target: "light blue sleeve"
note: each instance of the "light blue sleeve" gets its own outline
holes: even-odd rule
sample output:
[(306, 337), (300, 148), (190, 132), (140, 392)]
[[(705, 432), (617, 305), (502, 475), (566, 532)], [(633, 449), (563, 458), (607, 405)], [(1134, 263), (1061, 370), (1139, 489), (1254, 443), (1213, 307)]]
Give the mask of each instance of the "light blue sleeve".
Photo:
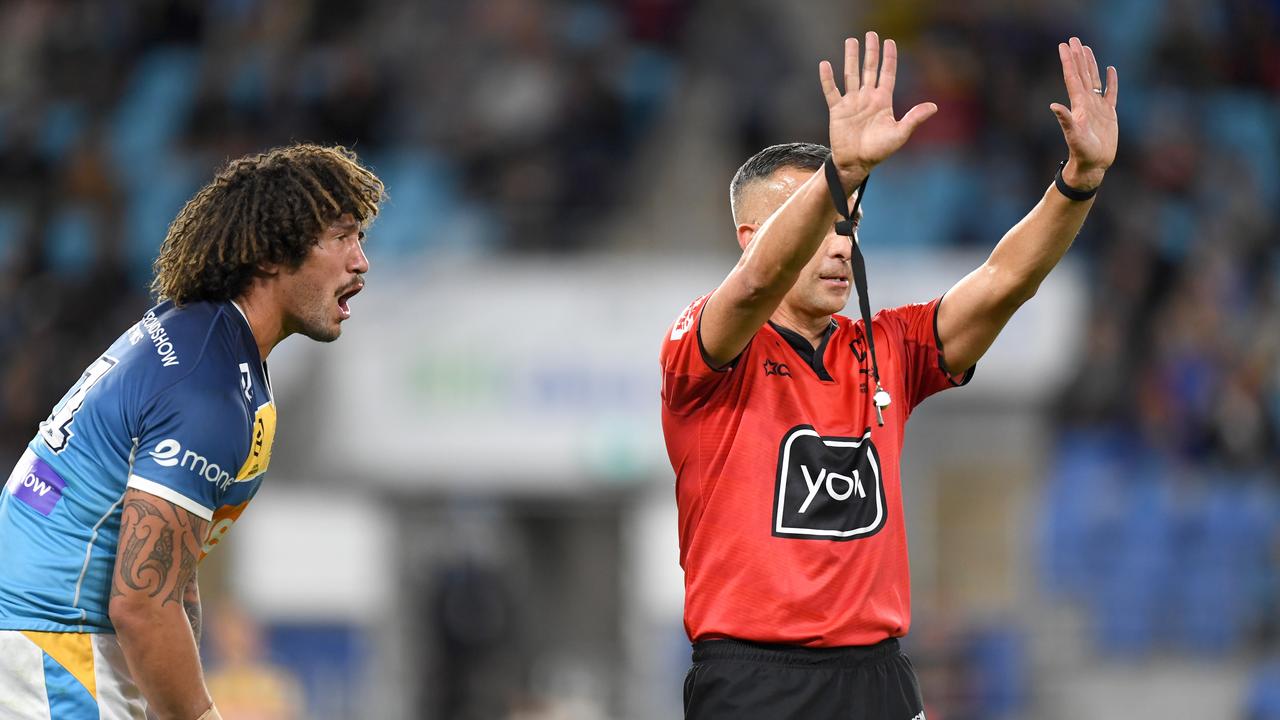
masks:
[(207, 520), (211, 518), (223, 495), (235, 480), (248, 451), (250, 421), (238, 386), (228, 383), (218, 387), (206, 382), (184, 380), (156, 395), (143, 410), (140, 435), (127, 486), (161, 497)]

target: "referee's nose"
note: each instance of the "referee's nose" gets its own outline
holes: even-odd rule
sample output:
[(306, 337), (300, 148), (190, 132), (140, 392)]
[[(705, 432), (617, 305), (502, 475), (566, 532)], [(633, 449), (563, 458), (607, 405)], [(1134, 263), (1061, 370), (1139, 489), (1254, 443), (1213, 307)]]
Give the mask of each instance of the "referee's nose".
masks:
[(843, 263), (847, 263), (851, 260), (852, 247), (851, 243), (856, 241), (856, 231), (853, 239), (839, 235), (833, 232), (828, 235), (824, 244), (824, 251), (828, 257), (839, 260)]

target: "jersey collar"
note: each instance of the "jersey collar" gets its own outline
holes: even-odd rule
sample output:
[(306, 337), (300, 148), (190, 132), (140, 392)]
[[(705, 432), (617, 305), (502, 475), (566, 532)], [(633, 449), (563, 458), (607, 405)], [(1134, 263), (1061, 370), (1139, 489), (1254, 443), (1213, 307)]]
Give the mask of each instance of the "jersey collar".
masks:
[(244, 321), (246, 328), (248, 328), (252, 335), (252, 329), (246, 314), (243, 310), (238, 304), (235, 300), (229, 300), (229, 302), (237, 311)]
[[(252, 327), (244, 311), (235, 300), (228, 300), (229, 304), (238, 312), (244, 323), (244, 329), (247, 331), (250, 343), (254, 350), (255, 354), (258, 354), (258, 348), (257, 343), (252, 331)], [(271, 383), (267, 363), (260, 358), (260, 364), (263, 374), (263, 378), (269, 393), (271, 392)]]
[(829, 381), (833, 379), (827, 371), (824, 362), (825, 351), (829, 341), (838, 326), (837, 322), (832, 318), (816, 350), (809, 341), (797, 332), (769, 320), (769, 324), (796, 352), (815, 372), (822, 381)]

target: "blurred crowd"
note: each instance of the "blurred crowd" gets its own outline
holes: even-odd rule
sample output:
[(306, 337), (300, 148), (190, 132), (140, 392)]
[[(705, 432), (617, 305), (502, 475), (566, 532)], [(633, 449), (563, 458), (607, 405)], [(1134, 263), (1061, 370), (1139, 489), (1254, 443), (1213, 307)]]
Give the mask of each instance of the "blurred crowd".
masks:
[(591, 2), (503, 0), (481, 3), (204, 0), (43, 0), (0, 3), (0, 299), (10, 310), (0, 324), (0, 445), (13, 454), (81, 368), (146, 306), (150, 263), (175, 213), (222, 162), (291, 141), (345, 144), (376, 170), (391, 191), (370, 250), (375, 260), (432, 252), (565, 252), (589, 245), (592, 223), (615, 206), (629, 157), (659, 115), (675, 80), (676, 46), (689, 3), (682, 0)]
[[(1071, 256), (1087, 264), (1091, 311), (1077, 377), (1063, 392), (1058, 414), (1064, 428), (1106, 428), (1178, 464), (1280, 471), (1280, 293), (1280, 11), (1275, 0), (1122, 0), (1065, 7), (1049, 3), (885, 3), (866, 13), (864, 24), (897, 39), (902, 50), (897, 105), (900, 111), (921, 100), (934, 100), (941, 109), (870, 182), (863, 236), (882, 247), (992, 246), (1029, 208), (1066, 155), (1061, 132), (1047, 105), (1065, 98), (1055, 44), (1077, 34), (1093, 46), (1102, 64), (1120, 68), (1120, 153)], [(808, 55), (785, 48), (778, 9), (752, 3), (753, 10), (730, 22), (726, 46), (758, 45), (773, 71), (744, 70), (763, 80), (736, 114), (735, 156), (746, 157), (762, 145), (787, 137), (822, 138), (826, 128), (821, 113), (779, 113), (772, 109), (797, 74), (777, 67), (801, 60), (800, 78), (811, 80)]]
[[(660, 119), (692, 62), (714, 62), (732, 83), (732, 156), (745, 157), (772, 141), (825, 138), (816, 89), (812, 112), (779, 111), (799, 62), (809, 74), (813, 50), (791, 47), (775, 4), (734, 2), (702, 39), (688, 33), (693, 0), (494, 0), (482, 3), (303, 0), (148, 0), (105, 2), (60, 0), (0, 3), (0, 304), (0, 447), (12, 457), (77, 372), (146, 305), (149, 265), (174, 213), (223, 160), (290, 141), (341, 143), (354, 148), (386, 181), (391, 198), (371, 248), (376, 260), (442, 252), (571, 252), (591, 248), (597, 224), (618, 206), (630, 163)], [(1065, 150), (1048, 104), (1063, 97), (1055, 43), (1077, 33), (1120, 72), (1121, 151), (1072, 255), (1086, 265), (1091, 308), (1077, 375), (1056, 404), (1060, 443), (1046, 478), (1042, 567), (1048, 590), (1075, 599), (1094, 613), (1102, 649), (1131, 654), (1276, 649), (1280, 636), (1280, 61), (1280, 1), (1115, 0), (1107, 3), (915, 2), (882, 3), (861, 19), (903, 48), (898, 109), (927, 98), (941, 110), (870, 184), (864, 237), (902, 247), (990, 247), (1046, 187)]]

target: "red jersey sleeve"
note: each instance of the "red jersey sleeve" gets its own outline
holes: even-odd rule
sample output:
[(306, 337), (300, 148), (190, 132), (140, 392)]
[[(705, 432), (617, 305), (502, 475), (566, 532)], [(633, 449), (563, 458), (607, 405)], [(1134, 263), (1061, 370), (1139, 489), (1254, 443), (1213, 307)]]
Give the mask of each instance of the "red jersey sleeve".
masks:
[(970, 369), (962, 376), (955, 376), (948, 371), (943, 363), (942, 344), (937, 331), (937, 313), (942, 297), (926, 303), (907, 305), (881, 311), (881, 317), (884, 322), (894, 325), (901, 332), (904, 362), (903, 373), (909, 409), (913, 409), (927, 397), (942, 390), (967, 384), (972, 377), (976, 366)]
[(662, 387), (661, 391), (663, 402), (674, 412), (683, 414), (695, 409), (705, 402), (726, 377), (731, 373), (738, 360), (721, 369), (713, 368), (706, 356), (702, 343), (700, 333), (701, 314), (706, 301), (710, 297), (709, 293), (694, 300), (681, 314), (670, 328), (664, 338), (660, 353), (660, 362), (662, 370)]

